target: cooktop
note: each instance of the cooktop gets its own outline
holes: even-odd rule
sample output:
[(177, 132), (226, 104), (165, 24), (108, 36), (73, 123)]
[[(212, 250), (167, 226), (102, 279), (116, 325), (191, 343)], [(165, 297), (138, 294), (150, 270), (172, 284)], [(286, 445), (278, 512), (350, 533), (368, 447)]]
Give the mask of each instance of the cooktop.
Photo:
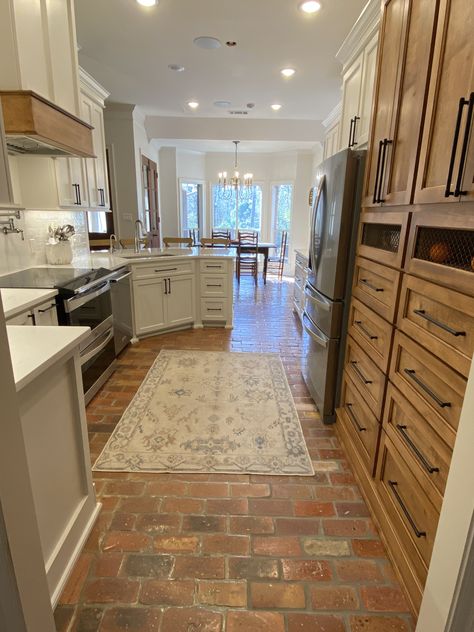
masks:
[(0, 277), (0, 288), (24, 288), (47, 289), (57, 289), (60, 294), (73, 295), (76, 290), (99, 280), (103, 277), (110, 274), (109, 270), (102, 268), (96, 270), (84, 269), (47, 267), (42, 268), (31, 268)]

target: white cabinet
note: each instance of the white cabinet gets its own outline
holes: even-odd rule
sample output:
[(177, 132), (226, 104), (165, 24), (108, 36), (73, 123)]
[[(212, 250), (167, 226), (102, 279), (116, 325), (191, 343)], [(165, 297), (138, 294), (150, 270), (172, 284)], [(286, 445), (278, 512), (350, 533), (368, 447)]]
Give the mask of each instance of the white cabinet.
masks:
[(340, 128), (340, 149), (357, 144), (355, 137), (357, 130), (357, 124), (360, 120), (360, 107), (362, 84), (364, 53), (362, 52), (345, 72), (343, 76), (343, 87), (342, 114)]
[(168, 280), (168, 292), (166, 296), (167, 325), (170, 327), (175, 327), (194, 322), (195, 318), (194, 276), (171, 277)]
[(363, 72), (359, 112), (360, 120), (356, 123), (355, 138), (359, 146), (367, 145), (369, 138), (369, 133), (375, 81), (377, 54), (379, 34), (377, 32), (368, 43), (364, 50)]
[(17, 203), (12, 181), (8, 156), (4, 133), (3, 118), (1, 115), (1, 103), (0, 106), (0, 211), (19, 208)]
[(81, 158), (54, 158), (55, 163), (58, 203), (59, 207), (88, 208), (89, 204), (85, 161)]
[(324, 161), (327, 157), (328, 158), (337, 152), (339, 148), (340, 123), (339, 121), (331, 127), (327, 132), (325, 137), (323, 156)]
[(153, 278), (149, 279), (143, 279), (134, 281), (133, 285), (135, 320), (136, 332), (137, 336), (150, 334), (165, 328), (167, 325), (165, 306), (165, 279)]
[(51, 326), (58, 325), (57, 311), (56, 307), (56, 303), (54, 299), (52, 299), (40, 305), (33, 310), (34, 318), (34, 324), (38, 326)]
[(8, 325), (23, 326), (27, 326), (34, 325), (34, 316), (32, 310), (27, 310), (29, 311), (24, 312), (13, 317), (7, 320)]

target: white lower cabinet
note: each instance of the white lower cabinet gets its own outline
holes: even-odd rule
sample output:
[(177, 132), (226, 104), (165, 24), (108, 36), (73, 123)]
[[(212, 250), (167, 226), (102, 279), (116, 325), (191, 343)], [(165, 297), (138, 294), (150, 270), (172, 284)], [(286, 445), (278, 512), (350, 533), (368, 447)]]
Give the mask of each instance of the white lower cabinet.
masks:
[(55, 300), (52, 299), (33, 308), (7, 319), (7, 325), (24, 326), (31, 326), (35, 325), (40, 326), (53, 326), (58, 325), (57, 310)]
[(195, 318), (194, 276), (183, 276), (181, 277), (170, 277), (168, 280), (168, 292), (166, 296), (167, 326), (174, 327), (194, 322)]
[(133, 282), (136, 335), (138, 336), (153, 333), (165, 328), (167, 326), (165, 306), (165, 279), (154, 279), (138, 280)]

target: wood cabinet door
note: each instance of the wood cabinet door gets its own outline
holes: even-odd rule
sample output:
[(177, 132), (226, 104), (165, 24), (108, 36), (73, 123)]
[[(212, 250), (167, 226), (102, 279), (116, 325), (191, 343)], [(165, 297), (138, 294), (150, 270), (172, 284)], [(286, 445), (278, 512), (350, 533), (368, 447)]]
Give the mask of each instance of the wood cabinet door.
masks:
[(353, 126), (359, 122), (360, 116), (360, 103), (362, 80), (363, 58), (364, 56), (363, 51), (359, 56), (346, 71), (343, 77), (343, 88), (342, 115), (340, 127), (340, 134), (339, 149), (353, 146), (356, 142)]
[(134, 281), (134, 302), (136, 330), (137, 335), (142, 335), (155, 332), (166, 327), (165, 279), (150, 279), (144, 280)]
[[(474, 143), (471, 131), (474, 105), (474, 63), (473, 44), (474, 22), (474, 3), (470, 0), (441, 0), (436, 43), (433, 58), (433, 67), (431, 75), (414, 202), (418, 204), (429, 203), (441, 203), (474, 200)], [(457, 188), (464, 191), (466, 195), (453, 195)], [(463, 152), (465, 158), (463, 167)]]
[(168, 278), (167, 311), (167, 323), (169, 327), (174, 327), (194, 321), (195, 304), (194, 291), (194, 277), (190, 275), (191, 276), (173, 277)]

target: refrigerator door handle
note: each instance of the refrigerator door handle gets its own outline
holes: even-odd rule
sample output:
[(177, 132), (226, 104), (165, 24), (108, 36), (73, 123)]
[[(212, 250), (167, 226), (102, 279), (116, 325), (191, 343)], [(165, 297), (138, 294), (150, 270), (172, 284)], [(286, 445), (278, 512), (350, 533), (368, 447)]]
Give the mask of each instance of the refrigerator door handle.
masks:
[[(326, 177), (327, 176), (323, 175), (320, 180), (316, 200), (314, 206), (313, 220), (312, 224), (311, 239), (311, 250), (310, 254), (312, 259), (314, 257), (313, 265), (311, 267), (311, 260), (310, 262), (310, 266), (315, 273), (319, 265), (320, 256), (322, 248), (320, 243), (316, 254), (315, 239), (314, 241), (316, 226), (319, 217), (321, 198), (322, 200), (323, 191), (325, 184)], [(320, 239), (323, 231), (319, 231), (321, 232)]]
[(314, 303), (316, 303), (322, 310), (326, 311), (330, 311), (332, 303), (329, 301), (318, 292), (316, 292), (311, 286), (307, 285), (305, 287), (305, 296)]
[(311, 326), (311, 321), (304, 312), (303, 317), (303, 326), (305, 330), (312, 339), (318, 344), (324, 348), (327, 348), (328, 344), (328, 340), (319, 335), (314, 329), (314, 326)]

